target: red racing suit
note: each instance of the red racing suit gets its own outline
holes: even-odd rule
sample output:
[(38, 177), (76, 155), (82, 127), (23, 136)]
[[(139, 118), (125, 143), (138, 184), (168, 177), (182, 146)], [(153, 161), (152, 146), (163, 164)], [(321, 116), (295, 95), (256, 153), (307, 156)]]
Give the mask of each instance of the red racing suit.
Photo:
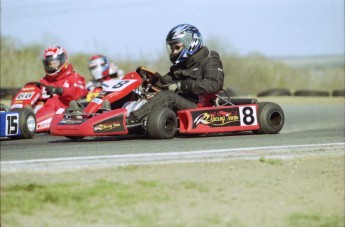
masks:
[(71, 100), (77, 100), (86, 95), (88, 91), (85, 88), (85, 79), (81, 75), (74, 71), (73, 67), (70, 63), (65, 70), (59, 75), (55, 76), (51, 76), (47, 75), (40, 79), (40, 83), (49, 86), (62, 87), (64, 92), (60, 95), (55, 94), (51, 96), (46, 93), (45, 86), (40, 99), (45, 101), (45, 105), (37, 111), (36, 115), (37, 123), (47, 119), (47, 127), (37, 128), (36, 131), (38, 132), (45, 131), (49, 130), (51, 120), (50, 116), (53, 117), (57, 111), (63, 113), (64, 109), (68, 107)]

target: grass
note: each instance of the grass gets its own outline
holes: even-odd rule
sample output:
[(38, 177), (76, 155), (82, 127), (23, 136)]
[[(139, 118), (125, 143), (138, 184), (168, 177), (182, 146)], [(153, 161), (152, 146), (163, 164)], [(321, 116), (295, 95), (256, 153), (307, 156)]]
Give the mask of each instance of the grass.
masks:
[(267, 159), (267, 158), (263, 156), (259, 158), (260, 162), (273, 165), (282, 165), (282, 160), (278, 159)]
[[(170, 199), (165, 196), (161, 196), (159, 193), (155, 194), (150, 190), (159, 190), (165, 187), (154, 181), (144, 181), (140, 180), (130, 184), (113, 182), (101, 179), (91, 184), (71, 183), (65, 183), (47, 184), (49, 185), (31, 183), (27, 184), (18, 184), (8, 187), (2, 187), (1, 191), (4, 196), (2, 199), (2, 213), (10, 212), (14, 209), (18, 209), (22, 214), (31, 214), (42, 208), (41, 204), (53, 204), (65, 208), (72, 208), (80, 207), (84, 209), (76, 210), (81, 213), (86, 213), (96, 208), (99, 204), (110, 205), (108, 200), (115, 201), (117, 206), (127, 206), (148, 200), (151, 201), (162, 201)], [(95, 197), (99, 199), (99, 202), (94, 201)]]
[(85, 170), (62, 173), (1, 173), (1, 226), (135, 226), (230, 226), (234, 227), (269, 226), (299, 226), (314, 227), (330, 226), (335, 227), (344, 226), (344, 163), (340, 156), (312, 157), (287, 160), (279, 160), (262, 157), (260, 162), (253, 160), (154, 165), (135, 165), (105, 169)]
[(327, 216), (321, 215), (323, 214), (311, 213), (294, 213), (289, 216), (288, 221), (288, 226), (293, 227), (302, 227), (300, 226), (307, 227), (342, 227), (342, 223), (344, 223), (344, 218), (339, 215)]

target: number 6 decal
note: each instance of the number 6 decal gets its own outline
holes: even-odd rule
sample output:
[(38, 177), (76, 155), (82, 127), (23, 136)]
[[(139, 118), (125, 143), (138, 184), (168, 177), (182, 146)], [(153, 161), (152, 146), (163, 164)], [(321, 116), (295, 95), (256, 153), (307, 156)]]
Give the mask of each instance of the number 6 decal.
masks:
[(245, 106), (243, 107), (239, 107), (240, 113), (241, 126), (246, 126), (257, 125), (257, 116), (256, 107), (254, 106)]

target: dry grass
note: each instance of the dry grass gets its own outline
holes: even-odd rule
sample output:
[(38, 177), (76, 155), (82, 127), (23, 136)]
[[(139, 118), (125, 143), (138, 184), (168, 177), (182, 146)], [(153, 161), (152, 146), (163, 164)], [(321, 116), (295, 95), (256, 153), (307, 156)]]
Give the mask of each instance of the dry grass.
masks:
[(134, 166), (60, 173), (39, 173), (1, 174), (1, 226), (193, 226), (297, 226), (344, 226), (344, 156), (331, 156), (329, 157), (309, 157), (286, 160), (272, 160), (264, 157), (259, 160), (214, 162)]

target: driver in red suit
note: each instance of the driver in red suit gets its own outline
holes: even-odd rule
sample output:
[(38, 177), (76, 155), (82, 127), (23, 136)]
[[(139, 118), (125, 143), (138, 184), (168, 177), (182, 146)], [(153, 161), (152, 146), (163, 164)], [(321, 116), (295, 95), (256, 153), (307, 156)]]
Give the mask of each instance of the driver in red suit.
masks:
[[(71, 100), (77, 100), (86, 95), (87, 91), (85, 87), (85, 79), (73, 69), (73, 67), (68, 61), (68, 56), (66, 51), (63, 47), (55, 46), (49, 48), (44, 51), (43, 63), (46, 74), (40, 81), (44, 86), (42, 94), (40, 98), (41, 99), (46, 101), (42, 108), (39, 109), (36, 114), (37, 122), (44, 118), (47, 118), (47, 114), (48, 115), (54, 116), (56, 112), (61, 113), (68, 107)], [(48, 131), (50, 126), (50, 121), (47, 121), (47, 124), (41, 127), (36, 129), (36, 132)]]

